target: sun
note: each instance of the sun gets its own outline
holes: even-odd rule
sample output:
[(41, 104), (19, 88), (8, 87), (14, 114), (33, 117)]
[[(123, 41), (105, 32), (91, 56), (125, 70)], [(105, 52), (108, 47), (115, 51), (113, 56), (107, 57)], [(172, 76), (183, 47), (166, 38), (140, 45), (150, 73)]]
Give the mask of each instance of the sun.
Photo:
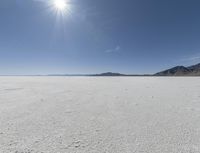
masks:
[(67, 4), (66, 0), (54, 0), (54, 7), (59, 11), (63, 11), (67, 8)]
[(71, 11), (72, 5), (71, 0), (43, 0), (46, 1), (47, 5), (47, 7), (48, 11), (54, 14), (57, 18), (58, 19), (62, 18), (66, 18), (66, 17), (71, 15)]

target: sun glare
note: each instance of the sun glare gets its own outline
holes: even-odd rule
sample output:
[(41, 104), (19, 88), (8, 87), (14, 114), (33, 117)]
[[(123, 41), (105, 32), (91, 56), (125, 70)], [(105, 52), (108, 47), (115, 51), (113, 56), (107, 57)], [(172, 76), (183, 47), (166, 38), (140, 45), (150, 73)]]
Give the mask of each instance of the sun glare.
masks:
[(54, 0), (54, 5), (56, 9), (60, 11), (64, 11), (67, 7), (67, 4), (66, 0)]
[(70, 16), (71, 12), (71, 0), (50, 0), (47, 2), (48, 8), (47, 6), (48, 10), (49, 11), (55, 15), (56, 15), (56, 18), (59, 19), (63, 18), (63, 19), (67, 17), (68, 16)]

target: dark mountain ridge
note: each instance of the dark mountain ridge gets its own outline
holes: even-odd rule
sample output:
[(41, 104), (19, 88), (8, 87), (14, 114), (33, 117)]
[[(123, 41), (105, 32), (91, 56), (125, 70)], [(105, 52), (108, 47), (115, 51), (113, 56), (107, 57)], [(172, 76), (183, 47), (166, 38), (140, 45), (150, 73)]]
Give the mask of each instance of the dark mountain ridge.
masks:
[(156, 76), (200, 76), (200, 62), (199, 64), (193, 65), (188, 67), (180, 66), (173, 67), (173, 68), (162, 71), (155, 74), (153, 75)]

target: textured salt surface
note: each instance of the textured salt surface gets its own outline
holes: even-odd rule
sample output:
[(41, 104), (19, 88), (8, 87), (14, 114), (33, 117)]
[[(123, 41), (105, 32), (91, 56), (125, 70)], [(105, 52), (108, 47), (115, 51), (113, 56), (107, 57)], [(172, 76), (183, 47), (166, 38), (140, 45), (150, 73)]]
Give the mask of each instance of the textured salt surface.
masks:
[(187, 78), (181, 77), (179, 78), (139, 77), (43, 77), (0, 77), (0, 153), (85, 153), (200, 153), (200, 78)]

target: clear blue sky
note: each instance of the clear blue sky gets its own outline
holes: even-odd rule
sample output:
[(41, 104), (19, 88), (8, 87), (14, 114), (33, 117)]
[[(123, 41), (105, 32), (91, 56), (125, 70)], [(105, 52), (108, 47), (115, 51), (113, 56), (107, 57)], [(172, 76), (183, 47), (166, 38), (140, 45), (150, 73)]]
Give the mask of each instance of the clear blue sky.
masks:
[(63, 74), (78, 73), (99, 73), (108, 71), (126, 73), (135, 73), (139, 74), (146, 73), (153, 73), (175, 65), (187, 65), (200, 62), (200, 0), (67, 0), (70, 5), (68, 10), (64, 16), (55, 14), (55, 10), (49, 9), (48, 0), (0, 0), (0, 75), (5, 74), (9, 75), (16, 74), (52, 74), (59, 73)]

